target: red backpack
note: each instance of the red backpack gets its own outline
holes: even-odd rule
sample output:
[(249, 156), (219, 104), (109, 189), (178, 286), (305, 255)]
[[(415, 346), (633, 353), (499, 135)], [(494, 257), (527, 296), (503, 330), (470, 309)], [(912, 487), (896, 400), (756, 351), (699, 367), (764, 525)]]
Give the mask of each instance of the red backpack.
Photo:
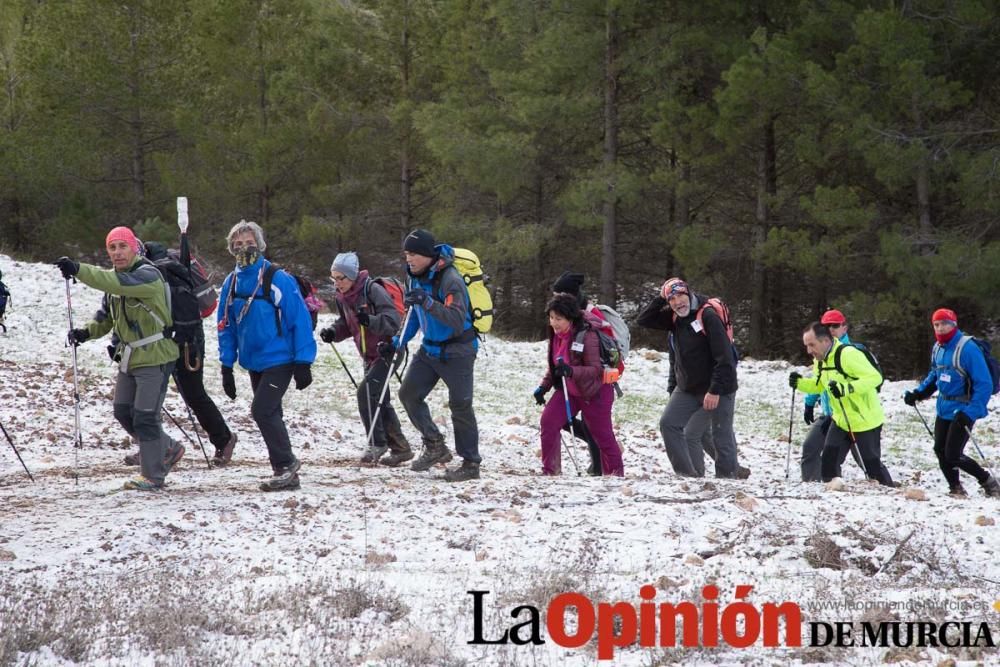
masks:
[(394, 306), (399, 314), (403, 315), (405, 311), (404, 298), (405, 291), (401, 282), (394, 277), (388, 276), (373, 277), (365, 284), (365, 303), (372, 303), (369, 297), (370, 284), (373, 282), (383, 287), (392, 301)]

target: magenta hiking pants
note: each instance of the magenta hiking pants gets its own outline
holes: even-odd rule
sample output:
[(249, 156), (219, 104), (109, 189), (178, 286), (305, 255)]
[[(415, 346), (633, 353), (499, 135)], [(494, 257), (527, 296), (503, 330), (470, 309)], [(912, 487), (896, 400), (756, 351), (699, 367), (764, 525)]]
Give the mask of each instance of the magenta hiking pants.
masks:
[[(589, 401), (570, 395), (570, 410), (573, 417), (580, 413), (591, 433), (600, 451), (603, 475), (625, 476), (620, 447), (613, 432), (611, 414), (614, 398), (614, 390), (612, 385), (603, 385), (595, 397)], [(567, 422), (567, 416), (564, 396), (560, 386), (553, 394), (543, 409), (540, 421), (543, 475), (556, 475), (561, 473), (561, 440), (560, 431)]]

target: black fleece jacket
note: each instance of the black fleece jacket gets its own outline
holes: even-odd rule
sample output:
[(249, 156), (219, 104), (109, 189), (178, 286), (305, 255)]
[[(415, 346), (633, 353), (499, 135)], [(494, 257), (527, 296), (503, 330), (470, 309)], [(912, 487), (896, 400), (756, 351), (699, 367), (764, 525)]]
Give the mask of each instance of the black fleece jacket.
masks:
[(642, 310), (637, 321), (641, 327), (669, 331), (674, 341), (670, 357), (671, 361), (669, 390), (679, 387), (682, 391), (698, 395), (708, 393), (723, 395), (734, 393), (738, 389), (735, 354), (721, 318), (712, 307), (705, 307), (701, 315), (705, 332), (697, 332), (692, 325), (697, 319), (697, 309), (708, 302), (704, 296), (695, 294), (692, 300), (692, 309), (686, 317), (676, 319), (666, 300), (659, 295)]

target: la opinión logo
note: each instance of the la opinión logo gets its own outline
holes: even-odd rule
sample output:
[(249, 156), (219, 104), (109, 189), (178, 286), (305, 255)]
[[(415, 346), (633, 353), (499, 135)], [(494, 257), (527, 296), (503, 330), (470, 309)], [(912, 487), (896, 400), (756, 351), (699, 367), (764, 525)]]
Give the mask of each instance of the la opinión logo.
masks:
[[(491, 630), (488, 637), (484, 617), (484, 601), (491, 591), (479, 590), (466, 591), (473, 599), (473, 638), (466, 643), (471, 645), (526, 644), (546, 644), (543, 631), (555, 645), (570, 649), (581, 648), (596, 638), (598, 660), (612, 660), (616, 650), (637, 645), (641, 648), (670, 647), (700, 648), (725, 646), (741, 649), (760, 644), (767, 648), (803, 646), (803, 625), (800, 605), (794, 601), (766, 602), (758, 606), (746, 600), (754, 588), (749, 585), (736, 585), (732, 601), (720, 603), (718, 586), (704, 585), (701, 590), (703, 601), (655, 602), (657, 590), (652, 584), (639, 588), (639, 603), (595, 601), (578, 592), (564, 592), (553, 597), (543, 611), (531, 604), (516, 605), (508, 614), (515, 623), (508, 627)], [(864, 647), (995, 647), (989, 623), (961, 621), (931, 622), (891, 621), (887, 622), (811, 621), (808, 625), (809, 646)]]

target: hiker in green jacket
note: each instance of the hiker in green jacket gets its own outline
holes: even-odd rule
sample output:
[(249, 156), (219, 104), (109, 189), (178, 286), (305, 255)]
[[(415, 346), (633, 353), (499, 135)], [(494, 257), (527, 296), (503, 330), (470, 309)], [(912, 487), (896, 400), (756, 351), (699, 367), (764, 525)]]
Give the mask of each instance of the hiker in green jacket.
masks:
[(162, 488), (168, 471), (184, 456), (185, 448), (164, 433), (161, 423), (161, 412), (169, 378), (178, 357), (178, 347), (168, 335), (172, 320), (167, 294), (168, 288), (159, 271), (140, 255), (140, 242), (129, 227), (115, 227), (106, 237), (106, 248), (114, 269), (106, 270), (63, 256), (56, 263), (65, 279), (77, 278), (85, 284), (106, 293), (101, 308), (86, 327), (69, 330), (68, 341), (72, 346), (114, 332), (119, 342), (113, 353), (118, 369), (113, 402), (115, 416), (129, 434), (139, 441), (142, 476), (124, 483), (126, 489), (150, 491)]
[(834, 339), (828, 327), (815, 321), (803, 331), (803, 342), (807, 351), (814, 359), (812, 377), (805, 377), (794, 371), (789, 374), (789, 386), (808, 394), (820, 394), (824, 391), (829, 391), (833, 410), (833, 422), (827, 434), (822, 453), (821, 472), (823, 482), (841, 476), (841, 466), (850, 448), (857, 448), (867, 476), (886, 486), (895, 486), (887, 470), (882, 466), (880, 439), (884, 415), (877, 390), (883, 381), (882, 376), (860, 349)]

